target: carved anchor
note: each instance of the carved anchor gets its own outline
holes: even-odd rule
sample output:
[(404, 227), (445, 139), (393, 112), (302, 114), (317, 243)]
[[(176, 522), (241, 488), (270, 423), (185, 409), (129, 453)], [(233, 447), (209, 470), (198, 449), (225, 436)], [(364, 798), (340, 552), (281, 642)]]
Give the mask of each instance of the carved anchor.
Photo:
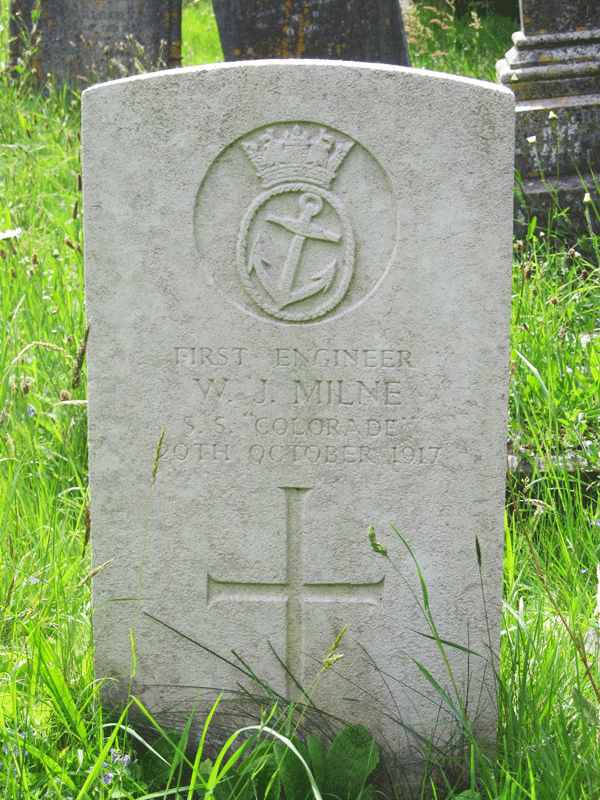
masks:
[(312, 296), (322, 291), (327, 291), (334, 280), (337, 263), (337, 258), (325, 266), (323, 270), (311, 276), (308, 282), (302, 286), (294, 288), (295, 279), (300, 263), (303, 247), (306, 239), (311, 239), (339, 243), (342, 234), (326, 230), (310, 220), (321, 212), (324, 202), (319, 195), (308, 192), (301, 195), (299, 199), (300, 213), (299, 217), (287, 217), (271, 213), (267, 215), (266, 220), (280, 226), (294, 234), (278, 279), (274, 280), (267, 268), (272, 269), (272, 265), (265, 259), (262, 234), (258, 235), (251, 250), (248, 268), (248, 275), (255, 271), (262, 285), (280, 310), (286, 306)]

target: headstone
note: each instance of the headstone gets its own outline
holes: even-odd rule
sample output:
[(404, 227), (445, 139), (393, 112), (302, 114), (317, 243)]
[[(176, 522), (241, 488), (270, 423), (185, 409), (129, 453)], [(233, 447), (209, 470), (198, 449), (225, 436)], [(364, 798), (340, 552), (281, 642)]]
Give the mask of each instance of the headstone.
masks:
[(82, 85), (150, 70), (160, 66), (167, 67), (181, 66), (181, 0), (50, 0), (12, 0), (10, 27), (10, 65), (15, 66), (27, 48), (33, 49), (31, 68), (42, 83), (49, 73), (60, 82), (66, 82), (72, 85)]
[[(561, 206), (571, 208), (569, 218), (580, 228), (587, 230), (583, 210), (584, 186), (600, 200), (592, 173), (597, 175), (600, 168), (600, 3), (587, 0), (521, 0), (521, 30), (513, 35), (514, 46), (497, 65), (498, 80), (513, 90), (516, 96), (516, 146), (515, 165), (520, 174), (532, 214), (553, 207), (553, 194), (557, 191)], [(517, 218), (524, 212), (516, 205)]]
[[(450, 720), (413, 660), (421, 662), (446, 689), (451, 682), (405, 580), (420, 595), (415, 568), (392, 523), (410, 545), (423, 573), (440, 636), (478, 652), (479, 658), (449, 647), (448, 656), (471, 713), (489, 734), (495, 723), (494, 667), (500, 634), (512, 220), (513, 95), (494, 84), (398, 67), (292, 60), (189, 68), (95, 86), (83, 93), (83, 132), (86, 300), (91, 329), (88, 350), (90, 484), (93, 524), (94, 608), (95, 668), (108, 704), (117, 705), (132, 691), (165, 726), (183, 726), (197, 699), (201, 718), (223, 689), (224, 728), (235, 726), (240, 686), (252, 686), (231, 664), (239, 657), (280, 695), (293, 700), (312, 682), (337, 635), (347, 623), (342, 660), (324, 674), (312, 700), (329, 714), (371, 727), (385, 748), (408, 757), (410, 740), (388, 713), (427, 736), (447, 736)], [(370, 546), (369, 526), (400, 568), (400, 575)], [(154, 456), (165, 428), (153, 485)]]
[(262, 0), (212, 0), (224, 55), (226, 61), (280, 58), (314, 58), (374, 62), (410, 66), (410, 59), (400, 7), (398, 0), (285, 0), (266, 3)]

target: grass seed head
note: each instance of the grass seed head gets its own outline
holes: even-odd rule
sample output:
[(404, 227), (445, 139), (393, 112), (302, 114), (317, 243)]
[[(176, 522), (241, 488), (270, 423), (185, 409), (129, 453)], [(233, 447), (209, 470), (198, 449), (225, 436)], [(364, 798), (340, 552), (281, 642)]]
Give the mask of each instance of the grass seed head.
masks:
[(91, 511), (89, 503), (86, 503), (84, 510), (84, 524), (85, 530), (83, 546), (82, 551), (82, 559), (84, 558), (86, 551), (87, 546), (89, 542), (91, 533)]
[(371, 525), (368, 530), (368, 536), (373, 550), (377, 553), (387, 556), (387, 548), (381, 544), (377, 541), (373, 526)]
[(321, 672), (326, 670), (342, 658), (343, 658), (343, 654), (337, 654), (336, 652), (348, 627), (346, 624), (336, 638), (326, 658), (324, 659)]
[(85, 331), (84, 336), (79, 346), (75, 360), (71, 385), (72, 389), (76, 389), (80, 385), (82, 368), (86, 350), (90, 327), (89, 323)]

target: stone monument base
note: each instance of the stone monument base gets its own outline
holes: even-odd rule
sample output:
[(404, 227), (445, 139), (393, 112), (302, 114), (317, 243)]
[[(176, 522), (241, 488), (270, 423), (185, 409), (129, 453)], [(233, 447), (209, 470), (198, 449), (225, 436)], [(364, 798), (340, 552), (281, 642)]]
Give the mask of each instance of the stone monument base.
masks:
[[(523, 220), (536, 215), (542, 228), (548, 224), (548, 212), (554, 208), (569, 209), (568, 218), (574, 234), (588, 233), (589, 225), (584, 212), (584, 199), (587, 193), (600, 209), (597, 177), (600, 172), (600, 14), (575, 0), (561, 4), (561, 14), (555, 14), (552, 4), (523, 0), (521, 11), (522, 30), (513, 35), (514, 46), (496, 66), (498, 81), (512, 89), (516, 97), (515, 166), (522, 180), (526, 210), (517, 200), (515, 210), (517, 236), (523, 234)], [(600, 224), (590, 205), (590, 217), (597, 231)]]
[[(588, 167), (597, 163), (598, 133), (600, 129), (600, 94), (589, 96), (573, 96), (518, 102), (516, 107), (515, 167), (519, 173), (529, 216), (537, 216), (541, 226), (546, 226), (551, 210), (568, 210), (568, 220), (575, 233), (589, 233), (589, 224), (586, 217), (584, 199), (587, 194), (600, 212), (599, 170)], [(515, 233), (521, 237), (526, 229), (527, 214), (520, 201), (515, 199)], [(588, 206), (589, 216), (594, 232), (600, 230), (600, 224), (592, 207)]]

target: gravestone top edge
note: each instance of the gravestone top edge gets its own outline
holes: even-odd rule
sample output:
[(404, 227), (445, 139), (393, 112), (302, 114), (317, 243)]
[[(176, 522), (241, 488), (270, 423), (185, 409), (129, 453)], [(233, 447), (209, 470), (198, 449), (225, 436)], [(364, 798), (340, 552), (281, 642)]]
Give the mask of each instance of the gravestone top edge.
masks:
[(514, 98), (514, 94), (510, 88), (494, 82), (420, 68), (407, 67), (377, 63), (348, 61), (338, 61), (327, 59), (266, 59), (241, 62), (222, 62), (184, 67), (173, 70), (161, 70), (100, 83), (92, 85), (83, 91), (82, 98), (101, 91), (113, 91), (126, 84), (171, 82), (195, 74), (230, 71), (247, 72), (254, 70), (277, 72), (281, 71), (300, 70), (307, 72), (317, 67), (323, 72), (339, 70), (343, 68), (357, 72), (361, 71), (366, 74), (404, 74), (415, 79), (427, 78), (476, 87), (482, 90), (492, 91)]

